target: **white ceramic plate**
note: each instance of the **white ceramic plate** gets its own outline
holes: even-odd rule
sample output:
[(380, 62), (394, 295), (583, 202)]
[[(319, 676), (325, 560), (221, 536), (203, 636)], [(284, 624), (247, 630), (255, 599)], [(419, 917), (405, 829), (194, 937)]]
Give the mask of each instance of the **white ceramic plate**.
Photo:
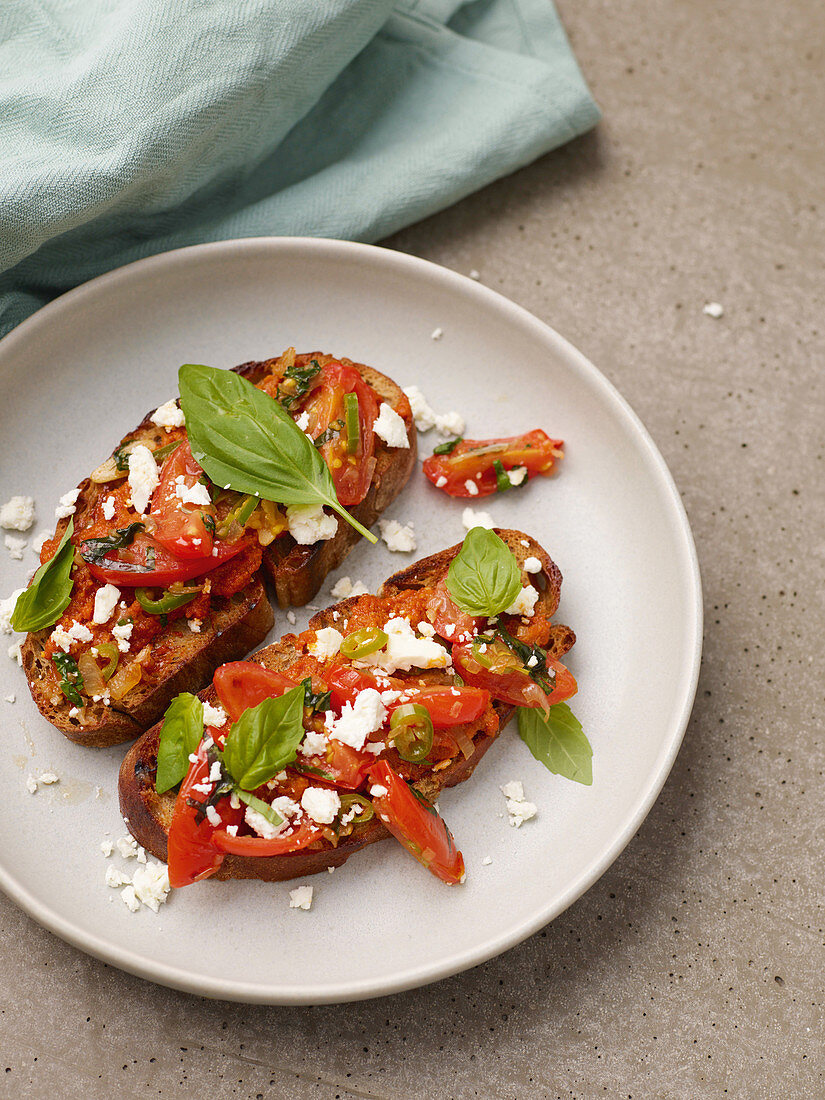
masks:
[[(567, 442), (560, 476), (534, 482), (524, 491), (481, 502), (499, 524), (529, 531), (548, 549), (565, 576), (558, 619), (574, 626), (579, 640), (568, 661), (581, 686), (573, 706), (594, 745), (594, 783), (589, 789), (547, 773), (510, 728), (487, 753), (470, 782), (443, 794), (440, 806), (466, 858), (467, 882), (447, 889), (389, 840), (357, 854), (333, 875), (316, 876), (312, 912), (288, 909), (289, 884), (207, 883), (175, 893), (157, 917), (145, 909), (133, 915), (105, 883), (101, 839), (125, 834), (117, 809), (116, 775), (124, 749), (94, 750), (73, 746), (43, 720), (31, 703), (21, 669), (0, 653), (0, 705), (4, 750), (0, 757), (0, 887), (34, 919), (84, 951), (146, 978), (200, 994), (251, 1002), (318, 1003), (363, 998), (415, 987), (480, 963), (514, 945), (558, 915), (600, 876), (637, 830), (672, 767), (694, 699), (701, 645), (701, 591), (691, 532), (669, 472), (641, 423), (607, 380), (565, 340), (527, 312), (476, 282), (408, 255), (351, 243), (305, 239), (251, 239), (193, 247), (141, 261), (88, 283), (41, 310), (0, 343), (0, 501), (20, 492), (36, 497), (38, 530), (53, 529), (53, 507), (149, 409), (176, 392), (176, 371), (183, 361), (225, 366), (274, 355), (288, 346), (323, 350), (372, 364), (403, 385), (418, 384), (438, 411), (460, 410), (472, 438), (511, 434), (539, 426)], [(374, 586), (391, 571), (463, 538), (462, 502), (448, 500), (417, 474), (386, 516), (414, 522), (419, 548), (410, 556), (360, 544), (340, 571)], [(519, 778), (540, 813), (518, 830), (509, 827), (499, 784)], [(36, 559), (29, 548), (19, 563), (0, 547), (0, 594), (20, 586)], [(49, 769), (61, 782), (30, 796), (24, 780)], [(432, 432), (419, 440), (424, 454), (438, 441)], [(316, 602), (330, 602), (331, 577)], [(273, 636), (289, 628), (281, 612)]]

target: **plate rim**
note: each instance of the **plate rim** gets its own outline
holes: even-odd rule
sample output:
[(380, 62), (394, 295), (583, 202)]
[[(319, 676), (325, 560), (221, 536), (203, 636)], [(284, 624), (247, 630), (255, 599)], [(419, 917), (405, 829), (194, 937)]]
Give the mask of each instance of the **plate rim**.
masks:
[(256, 236), (192, 245), (149, 256), (104, 273), (64, 293), (28, 317), (0, 341), (0, 361), (28, 339), (31, 332), (55, 322), (77, 304), (134, 277), (144, 278), (179, 264), (198, 263), (205, 257), (218, 259), (261, 249), (352, 256), (418, 274), (464, 292), (472, 291), (550, 345), (566, 365), (595, 385), (624, 419), (644, 451), (648, 471), (655, 474), (668, 500), (686, 567), (682, 581), (690, 611), (683, 624), (692, 662), (680, 685), (680, 707), (672, 719), (653, 771), (637, 796), (624, 827), (602, 853), (591, 860), (553, 902), (479, 948), (478, 944), (435, 964), (422, 963), (380, 981), (374, 979), (352, 980), (327, 987), (277, 986), (193, 975), (190, 971), (150, 959), (90, 932), (40, 901), (0, 863), (0, 890), (41, 926), (83, 952), (141, 978), (191, 994), (252, 1004), (298, 1005), (344, 1003), (394, 994), (433, 983), (481, 964), (524, 941), (560, 915), (600, 879), (638, 831), (667, 780), (681, 746), (691, 714), (698, 684), (703, 641), (703, 595), (697, 551), (685, 508), (671, 472), (643, 422), (611, 381), (580, 351), (550, 325), (494, 289), (432, 261), (388, 248), (333, 238)]

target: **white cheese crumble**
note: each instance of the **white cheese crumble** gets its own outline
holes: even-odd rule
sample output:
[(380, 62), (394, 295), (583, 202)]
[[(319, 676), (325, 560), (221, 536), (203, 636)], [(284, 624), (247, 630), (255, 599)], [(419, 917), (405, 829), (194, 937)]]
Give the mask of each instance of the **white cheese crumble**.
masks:
[(136, 858), (138, 846), (136, 840), (131, 836), (123, 836), (116, 841), (115, 845), (121, 857), (127, 859)]
[(541, 572), (542, 568), (542, 564), (540, 560), (533, 556), (528, 556), (523, 563), (523, 569), (528, 573), (533, 574)]
[(75, 642), (87, 642), (91, 641), (93, 636), (88, 627), (74, 620), (68, 630), (61, 626), (56, 627), (52, 632), (49, 639), (59, 648), (65, 652), (68, 653)]
[(412, 668), (446, 668), (450, 663), (450, 655), (448, 650), (431, 638), (418, 638), (407, 620), (395, 617), (387, 621), (383, 628), (388, 636), (387, 644), (383, 649), (359, 659), (356, 663), (362, 667), (377, 666), (387, 673), (393, 673), (398, 670), (408, 671)]
[(146, 513), (152, 495), (159, 483), (159, 477), (157, 464), (151, 451), (147, 446), (140, 444), (132, 449), (128, 456), (128, 481), (131, 492), (131, 503), (138, 513), (142, 515)]
[(5, 696), (4, 695), (4, 699), (7, 703), (14, 704), (16, 700), (16, 697), (14, 693), (12, 693)]
[(336, 599), (341, 600), (346, 598), (368, 594), (369, 590), (365, 584), (359, 580), (353, 582), (349, 576), (342, 576), (336, 583), (331, 590), (331, 596)]
[(108, 521), (114, 518), (115, 510), (115, 502), (114, 497), (110, 495), (103, 501), (102, 508), (103, 517)]
[(44, 531), (37, 534), (31, 541), (30, 548), (35, 554), (39, 556), (45, 543), (50, 540), (51, 536), (49, 532)]
[(127, 623), (117, 624), (112, 628), (112, 635), (117, 644), (119, 652), (124, 653), (129, 651), (131, 635), (133, 631), (134, 624), (130, 622)]
[(536, 602), (539, 597), (539, 593), (532, 585), (528, 585), (522, 588), (517, 598), (504, 612), (505, 614), (518, 615), (529, 618), (533, 616)]
[(518, 828), (526, 821), (535, 817), (537, 813), (537, 806), (525, 799), (523, 785), (520, 781), (511, 781), (499, 787), (506, 800), (510, 826)]
[(385, 786), (379, 784), (374, 784), (370, 789), (370, 793), (371, 797), (376, 798), (387, 796), (388, 790)]
[(114, 848), (114, 844), (111, 839), (105, 838), (100, 845), (100, 849), (103, 855), (108, 858), (113, 854)]
[(465, 430), (465, 420), (456, 412), (450, 412), (444, 415), (437, 414), (431, 407), (426, 398), (417, 386), (404, 387), (404, 392), (409, 399), (412, 413), (418, 431), (425, 432), (433, 428), (443, 435), (463, 435)]
[(150, 417), (150, 421), (157, 426), (165, 428), (168, 434), (172, 428), (185, 426), (185, 419), (183, 411), (178, 405), (175, 399), (171, 399), (158, 407)]
[(719, 302), (708, 302), (703, 307), (703, 313), (715, 319), (718, 319), (722, 317), (724, 313), (724, 307)]
[(302, 432), (306, 433), (309, 426), (309, 413), (303, 410), (295, 420), (296, 425)]
[(310, 819), (319, 824), (331, 824), (334, 820), (340, 809), (341, 804), (338, 792), (334, 790), (320, 787), (307, 787), (301, 798), (301, 806)]
[(467, 491), (470, 496), (477, 496), (479, 492), (478, 486), (475, 481), (471, 479), (467, 479), (464, 484)]
[(188, 620), (188, 627), (191, 633), (200, 633), (202, 626), (202, 620), (198, 618), (193, 618)]
[(303, 506), (293, 505), (286, 508), (289, 532), (299, 545), (311, 545), (316, 542), (329, 540), (335, 536), (338, 526), (337, 518), (324, 512), (322, 507), (313, 505)]
[(227, 714), (221, 706), (214, 706), (207, 702), (203, 702), (203, 716), (204, 726), (210, 726), (220, 730), (227, 722)]
[(375, 421), (373, 427), (374, 432), (391, 448), (409, 448), (409, 442), (406, 425), (402, 417), (386, 402), (382, 402), (379, 409), (379, 416)]
[(105, 876), (105, 882), (108, 887), (113, 888), (117, 888), (131, 884), (131, 880), (129, 876), (125, 874), (113, 865), (110, 864), (106, 869)]
[(296, 620), (297, 622), (296, 616), (294, 612), (289, 609), (286, 614), (286, 618), (290, 625), (296, 625)]
[(462, 513), (462, 521), (463, 525), (468, 531), (475, 527), (480, 527), (488, 529), (494, 529), (495, 523), (488, 511), (477, 511), (468, 506)]
[(59, 776), (52, 772), (45, 772), (37, 777), (38, 784), (47, 785), (52, 785), (59, 782)]
[(222, 823), (222, 819), (216, 809), (213, 805), (207, 805), (206, 810), (206, 818), (213, 827), (218, 828)]
[(512, 486), (520, 486), (527, 475), (527, 467), (522, 466), (507, 470), (507, 476)]
[(130, 884), (125, 887), (121, 892), (121, 897), (124, 903), (131, 912), (136, 913), (140, 908), (140, 903), (136, 895), (134, 887)]
[(31, 775), (29, 775), (26, 780), (26, 788), (30, 794), (36, 794), (38, 787), (37, 780)]
[(12, 643), (8, 648), (8, 654), (9, 658), (15, 661), (21, 669), (23, 665), (22, 654), (22, 641), (18, 641)]
[(166, 902), (170, 889), (168, 874), (168, 869), (164, 864), (147, 862), (144, 866), (138, 866), (135, 870), (132, 880), (132, 887), (136, 899), (157, 914), (160, 905)]
[(186, 485), (185, 480), (183, 475), (179, 475), (175, 480), (175, 495), (179, 498), (182, 503), (200, 506), (209, 506), (211, 503), (211, 498), (207, 487), (199, 481), (190, 487)]
[(435, 629), (433, 625), (426, 621), (422, 621), (417, 624), (417, 630), (423, 637), (432, 638), (435, 633)]
[(74, 514), (76, 509), (76, 502), (80, 492), (79, 488), (70, 490), (61, 497), (60, 497), (58, 506), (55, 510), (55, 518), (58, 519), (66, 518)]
[(309, 730), (306, 734), (303, 741), (299, 747), (299, 753), (304, 756), (311, 756), (320, 755), (324, 753), (326, 749), (327, 741), (323, 733), (319, 733), (313, 730)]
[(387, 712), (378, 691), (371, 687), (358, 692), (354, 704), (345, 703), (340, 716), (329, 723), (329, 717), (325, 718), (329, 732), (329, 736), (358, 750), (363, 748), (369, 734), (381, 729), (386, 718)]
[(482, 865), (487, 866), (491, 865), (493, 861), (491, 856), (487, 855), (481, 861)]
[(244, 818), (246, 822), (255, 833), (265, 839), (273, 839), (281, 833), (285, 826), (285, 821), (278, 825), (274, 825), (262, 814), (248, 805), (245, 810)]
[(23, 552), (27, 544), (27, 540), (9, 535), (4, 536), (4, 543), (9, 553), (10, 557), (14, 560), (23, 560)]
[(306, 911), (311, 909), (313, 898), (313, 886), (301, 886), (289, 891), (289, 907)]
[(443, 335), (443, 329), (440, 327), (436, 327), (431, 334), (431, 340), (437, 341), (441, 339)]
[(34, 502), (32, 497), (18, 495), (13, 497), (0, 507), (0, 526), (8, 530), (26, 531), (30, 529), (34, 521)]
[(108, 583), (96, 591), (94, 603), (93, 618), (94, 624), (103, 624), (109, 620), (121, 596), (120, 590), (112, 584)]
[(335, 656), (339, 651), (344, 637), (336, 628), (326, 627), (317, 631), (315, 641), (309, 644), (308, 652), (320, 660), (326, 660)]
[(11, 619), (17, 600), (24, 590), (23, 588), (13, 591), (7, 599), (0, 601), (0, 633), (7, 634), (12, 634)]
[(416, 549), (416, 541), (412, 522), (404, 526), (397, 520), (382, 520), (378, 521), (382, 538), (391, 552), (410, 552)]
[(476, 281), (480, 280), (481, 276), (479, 270), (473, 269), (468, 273), (468, 277), (473, 280)]

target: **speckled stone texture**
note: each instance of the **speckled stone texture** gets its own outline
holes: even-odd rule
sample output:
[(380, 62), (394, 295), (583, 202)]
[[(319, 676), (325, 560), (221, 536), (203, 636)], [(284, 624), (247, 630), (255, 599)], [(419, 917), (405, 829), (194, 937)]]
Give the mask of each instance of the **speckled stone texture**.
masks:
[[(664, 1098), (825, 1096), (823, 850), (823, 636), (825, 368), (822, 349), (824, 236), (822, 228), (825, 7), (810, 0), (780, 6), (767, 0), (561, 2), (575, 50), (606, 115), (599, 130), (387, 243), (481, 278), (569, 336), (618, 385), (652, 432), (679, 484), (695, 533), (705, 586), (706, 640), (697, 704), (674, 772), (639, 834), (598, 885), (549, 927), (496, 961), (423, 990), (354, 1006), (280, 1009), (213, 1003), (146, 984), (77, 953), (0, 899), (0, 1096), (12, 1098), (208, 1097), (371, 1098)], [(702, 313), (709, 300), (725, 306), (718, 321)]]

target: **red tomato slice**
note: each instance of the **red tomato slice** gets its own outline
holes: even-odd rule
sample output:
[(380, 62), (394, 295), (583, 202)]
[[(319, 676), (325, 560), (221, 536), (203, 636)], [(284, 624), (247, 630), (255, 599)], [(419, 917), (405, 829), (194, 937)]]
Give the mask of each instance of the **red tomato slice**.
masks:
[(445, 580), (438, 583), (426, 605), (426, 614), (439, 636), (453, 643), (459, 643), (464, 640), (469, 640), (480, 632), (483, 620), (460, 610), (450, 596)]
[(457, 884), (464, 879), (464, 861), (446, 824), (431, 804), (416, 794), (386, 761), (379, 761), (370, 768), (369, 776), (373, 784), (386, 788), (386, 795), (372, 796), (372, 803), (376, 813), (384, 825), (415, 858), (432, 873), (447, 884)]
[(366, 780), (369, 769), (375, 762), (376, 758), (375, 754), (358, 750), (333, 738), (328, 743), (326, 755), (309, 757), (299, 755), (296, 761), (290, 765), (296, 771), (349, 790), (359, 790)]
[(536, 707), (546, 711), (550, 705), (566, 700), (577, 692), (577, 682), (568, 669), (555, 659), (547, 658), (547, 669), (555, 673), (555, 688), (548, 695), (524, 670), (514, 666), (488, 669), (479, 664), (470, 646), (457, 646), (452, 649), (453, 664), (466, 683), (487, 689), (494, 698), (514, 706)]
[[(113, 552), (117, 556), (104, 558), (98, 563), (88, 563), (89, 570), (96, 579), (104, 583), (111, 583), (121, 587), (164, 587), (177, 581), (189, 580), (209, 572), (237, 555), (249, 545), (250, 537), (242, 537), (233, 543), (215, 542), (213, 549), (218, 552), (203, 558), (183, 560), (172, 555), (149, 535), (141, 532), (129, 546)], [(151, 567), (147, 567), (147, 554), (152, 563)]]
[(321, 830), (305, 818), (297, 830), (287, 835), (270, 839), (249, 835), (233, 836), (220, 828), (215, 830), (212, 837), (213, 843), (223, 858), (223, 853), (247, 856), (275, 856), (297, 851), (307, 846), (322, 835)]
[(373, 426), (378, 414), (378, 405), (373, 392), (355, 369), (337, 362), (331, 362), (322, 368), (315, 385), (306, 398), (303, 409), (309, 416), (307, 432), (314, 440), (338, 420), (345, 423), (344, 394), (355, 393), (358, 399), (359, 419), (359, 436), (358, 445), (354, 453), (348, 453), (346, 427), (335, 438), (322, 445), (319, 449), (331, 472), (339, 502), (348, 507), (360, 503), (365, 497), (372, 480), (375, 464), (374, 456), (375, 440)]
[[(196, 752), (197, 761), (191, 764), (188, 772), (181, 785), (175, 804), (167, 842), (167, 857), (170, 885), (176, 888), (185, 886), (212, 875), (219, 869), (224, 857), (214, 844), (213, 836), (215, 829), (205, 817), (198, 823), (196, 808), (188, 803), (190, 798), (198, 802), (204, 802), (204, 793), (193, 790), (194, 785), (207, 781), (210, 767), (203, 741)], [(216, 808), (225, 823), (231, 824), (240, 822), (243, 818), (242, 810), (232, 810), (228, 799), (223, 799)]]
[(370, 688), (379, 690), (379, 686), (373, 674), (365, 669), (358, 669), (349, 665), (339, 665), (331, 668), (325, 675), (326, 684), (331, 693), (331, 699), (334, 706), (340, 711), (345, 703), (353, 704), (361, 691)]
[[(462, 440), (450, 454), (433, 454), (423, 462), (423, 472), (431, 482), (450, 496), (464, 498), (491, 495), (497, 491), (497, 480), (494, 464), (498, 459), (506, 471), (520, 466), (527, 469), (527, 478), (531, 479), (538, 474), (549, 475), (558, 459), (563, 458), (563, 441), (551, 439), (543, 430), (537, 429), (520, 436), (488, 440)], [(477, 493), (466, 488), (468, 480), (475, 485)], [(443, 477), (446, 481), (438, 485)]]
[(490, 691), (477, 687), (436, 687), (414, 688), (405, 689), (402, 698), (387, 708), (390, 714), (399, 707), (409, 702), (425, 706), (435, 728), (447, 728), (475, 721), (483, 714), (490, 701)]
[[(160, 482), (152, 497), (150, 515), (155, 521), (153, 536), (160, 545), (180, 559), (202, 559), (212, 553), (214, 521), (216, 513), (214, 505), (184, 503), (177, 492), (179, 484), (191, 491), (203, 476), (203, 468), (194, 460), (188, 440), (184, 440), (164, 461), (160, 476)], [(212, 524), (208, 526), (205, 517), (211, 517)]]
[(245, 710), (258, 705), (266, 698), (279, 697), (298, 685), (295, 681), (276, 671), (267, 669), (252, 661), (229, 662), (219, 667), (214, 674), (213, 683), (221, 705), (233, 721), (237, 721)]

